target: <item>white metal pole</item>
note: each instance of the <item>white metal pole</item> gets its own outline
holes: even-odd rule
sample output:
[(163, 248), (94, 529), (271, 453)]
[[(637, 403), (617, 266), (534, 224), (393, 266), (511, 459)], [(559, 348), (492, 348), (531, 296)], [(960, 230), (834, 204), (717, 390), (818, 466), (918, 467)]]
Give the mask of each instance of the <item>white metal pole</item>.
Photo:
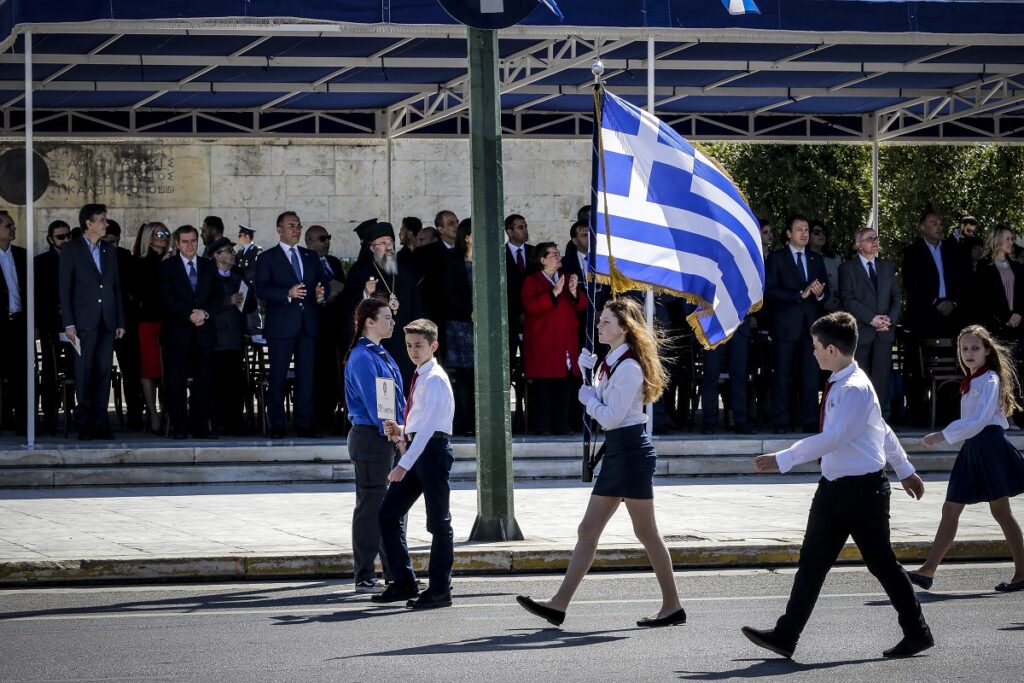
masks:
[[(879, 182), (878, 178), (879, 174), (879, 145), (876, 134), (872, 144), (872, 226), (877, 232), (879, 228), (879, 205), (878, 186)], [(875, 125), (877, 133), (877, 118)]]
[(28, 447), (33, 448), (35, 441), (36, 405), (35, 378), (35, 331), (34, 252), (35, 240), (34, 217), (34, 201), (33, 98), (32, 39), (32, 32), (27, 31), (24, 39), (25, 61), (24, 69), (25, 85), (25, 151), (26, 155), (25, 168), (26, 218), (26, 291), (22, 293), (22, 301), (27, 302), (24, 308), (26, 323), (27, 352), (26, 419), (27, 424), (26, 433)]
[[(392, 190), (393, 186), (392, 171), (393, 173), (392, 150), (392, 137), (387, 133), (386, 142), (386, 163), (387, 185), (387, 194), (388, 198), (387, 209), (387, 221), (393, 225), (393, 194)], [(395, 245), (396, 252), (400, 245)]]
[[(647, 43), (647, 110), (653, 117), (655, 114), (655, 43), (654, 36), (649, 36)], [(648, 289), (645, 296), (645, 311), (648, 328), (654, 330), (655, 297), (652, 289)], [(648, 435), (652, 435), (654, 418), (653, 404), (648, 404), (645, 408), (648, 418), (646, 429)]]

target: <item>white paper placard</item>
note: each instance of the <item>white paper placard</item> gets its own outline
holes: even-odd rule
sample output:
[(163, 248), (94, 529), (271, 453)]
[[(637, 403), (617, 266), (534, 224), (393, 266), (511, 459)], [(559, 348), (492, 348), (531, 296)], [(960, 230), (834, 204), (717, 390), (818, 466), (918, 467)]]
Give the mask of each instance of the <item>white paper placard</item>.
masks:
[(395, 383), (394, 379), (388, 378), (376, 377), (376, 395), (377, 411), (379, 419), (384, 420), (397, 420), (395, 394)]
[(243, 280), (240, 284), (239, 293), (243, 295), (243, 300), (237, 305), (237, 309), (242, 313), (245, 303), (246, 296), (249, 289), (247, 283)]

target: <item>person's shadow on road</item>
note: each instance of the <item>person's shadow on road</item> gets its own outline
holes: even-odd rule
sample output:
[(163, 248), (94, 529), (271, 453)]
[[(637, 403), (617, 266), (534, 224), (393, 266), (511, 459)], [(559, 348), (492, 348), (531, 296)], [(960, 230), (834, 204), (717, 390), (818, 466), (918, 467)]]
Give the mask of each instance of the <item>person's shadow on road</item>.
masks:
[(753, 662), (744, 668), (718, 672), (701, 672), (675, 671), (682, 680), (714, 681), (738, 678), (756, 678), (777, 676), (807, 671), (824, 670), (845, 666), (880, 662), (879, 658), (870, 658), (814, 663), (801, 663), (782, 658), (778, 659), (740, 659), (732, 661), (739, 662)]
[[(918, 601), (923, 605), (951, 601), (963, 600), (984, 599), (995, 598), (998, 594), (990, 592), (964, 593), (949, 593), (917, 592)], [(891, 601), (887, 598), (882, 599), (866, 601), (864, 606), (891, 606)]]
[(618, 635), (641, 629), (636, 628), (575, 633), (554, 628), (542, 629), (509, 629), (505, 634), (475, 638), (448, 643), (441, 643), (394, 650), (339, 657), (333, 659), (345, 659), (365, 657), (396, 656), (490, 652), (501, 652), (525, 650), (541, 650), (585, 646), (606, 643), (626, 639), (627, 635)]

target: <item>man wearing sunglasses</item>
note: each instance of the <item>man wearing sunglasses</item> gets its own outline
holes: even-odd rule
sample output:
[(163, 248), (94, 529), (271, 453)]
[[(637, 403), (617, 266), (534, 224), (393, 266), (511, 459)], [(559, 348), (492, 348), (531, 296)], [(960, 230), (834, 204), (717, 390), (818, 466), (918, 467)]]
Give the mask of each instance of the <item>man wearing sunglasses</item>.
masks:
[(5, 422), (10, 411), (14, 413), (16, 434), (23, 435), (26, 431), (25, 409), (26, 401), (26, 369), (27, 351), (25, 307), (28, 303), (25, 292), (26, 272), (26, 250), (13, 244), (16, 235), (15, 222), (6, 210), (0, 213), (0, 285), (0, 378), (6, 378), (9, 389), (0, 418), (0, 423)]
[(314, 225), (305, 230), (305, 247), (315, 253), (320, 261), (322, 272), (321, 277), (323, 282), (330, 283), (330, 294), (322, 312), (315, 348), (314, 405), (316, 425), (321, 432), (334, 433), (340, 426), (336, 419), (337, 408), (340, 402), (343, 382), (340, 359), (342, 320), (339, 294), (343, 288), (344, 274), (340, 260), (329, 254), (332, 236), (323, 226)]
[(59, 334), (63, 331), (58, 284), (59, 278), (59, 258), (61, 251), (71, 238), (71, 226), (65, 221), (59, 219), (51, 222), (47, 230), (47, 242), (50, 249), (34, 257), (36, 324), (39, 333), (42, 350), (41, 379), (40, 395), (43, 415), (42, 432), (56, 435), (59, 404), (59, 394), (56, 382), (56, 359), (60, 346)]

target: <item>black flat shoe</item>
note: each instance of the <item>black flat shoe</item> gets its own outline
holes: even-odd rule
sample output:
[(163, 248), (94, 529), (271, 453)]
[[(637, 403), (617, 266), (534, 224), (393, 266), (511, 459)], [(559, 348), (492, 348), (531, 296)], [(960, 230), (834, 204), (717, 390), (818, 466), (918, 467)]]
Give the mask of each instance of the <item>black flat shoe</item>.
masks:
[(559, 626), (564, 622), (565, 612), (539, 604), (526, 596), (517, 596), (516, 600), (518, 604), (531, 613), (544, 619), (555, 626)]
[(930, 630), (926, 630), (925, 632), (913, 638), (905, 636), (897, 645), (883, 652), (883, 656), (887, 658), (907, 658), (912, 657), (927, 649), (931, 648), (934, 644), (934, 640)]
[(769, 650), (786, 658), (791, 659), (795, 649), (795, 643), (785, 642), (775, 634), (774, 630), (760, 630), (747, 626), (743, 626), (741, 630), (744, 635), (753, 643), (758, 646)]
[(416, 598), (419, 594), (418, 586), (414, 583), (410, 584), (400, 584), (392, 583), (382, 592), (371, 597), (371, 602), (378, 603), (407, 602)]
[(686, 623), (686, 614), (684, 609), (680, 608), (679, 610), (663, 617), (657, 618), (650, 618), (646, 617), (641, 619), (636, 622), (638, 627), (645, 627), (652, 628), (678, 625)]
[(933, 577), (928, 577), (916, 572), (907, 572), (908, 578), (910, 579), (911, 583), (925, 590), (930, 590), (933, 584)]
[(452, 601), (450, 592), (440, 593), (432, 593), (428, 591), (421, 594), (417, 599), (407, 601), (407, 607), (420, 610), (434, 609), (448, 607), (452, 606)]
[(995, 591), (1000, 592), (1015, 592), (1024, 590), (1024, 581), (1020, 581), (1016, 582), (1002, 582), (995, 586)]

